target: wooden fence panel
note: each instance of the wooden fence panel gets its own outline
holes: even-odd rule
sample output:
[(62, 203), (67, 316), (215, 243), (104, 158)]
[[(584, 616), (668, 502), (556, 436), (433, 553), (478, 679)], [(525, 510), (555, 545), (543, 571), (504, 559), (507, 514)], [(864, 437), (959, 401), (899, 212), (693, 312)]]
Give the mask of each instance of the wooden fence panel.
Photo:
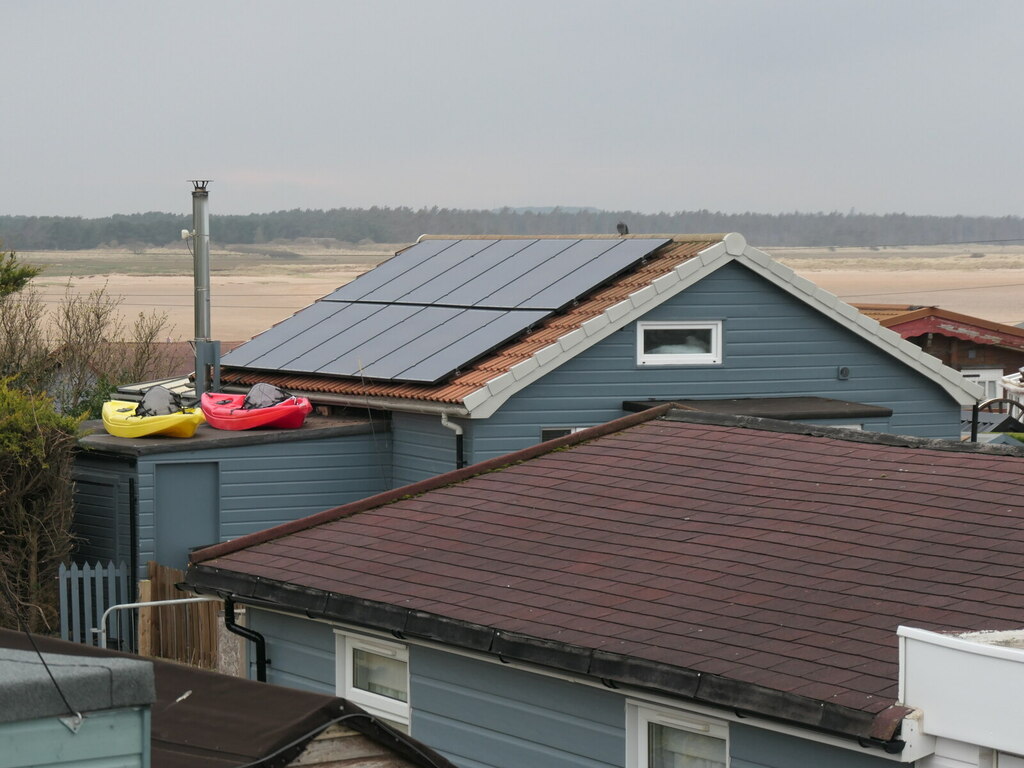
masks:
[[(223, 603), (219, 601), (164, 606), (146, 610), (149, 626), (142, 626), (140, 617), (140, 634), (146, 632), (153, 656), (169, 659), (207, 669), (217, 669), (217, 632), (218, 614), (223, 608)], [(184, 571), (166, 567), (151, 561), (148, 565), (151, 598), (154, 602), (195, 596), (191, 593), (177, 589), (176, 584), (184, 580)]]
[[(107, 621), (108, 647), (172, 660), (207, 669), (217, 669), (218, 620), (224, 605), (220, 600), (112, 611)], [(80, 564), (60, 565), (59, 581), (61, 638), (90, 645), (99, 645), (102, 615), (109, 607), (135, 602), (128, 567), (124, 564)], [(138, 602), (155, 602), (196, 596), (175, 587), (184, 579), (184, 572), (149, 562), (149, 579), (139, 582)]]
[[(84, 563), (61, 564), (58, 575), (59, 587), (61, 637), (66, 640), (91, 645), (99, 645), (102, 615), (111, 606), (133, 601), (133, 593), (129, 569), (125, 563), (115, 564), (111, 562), (104, 565), (98, 562), (94, 564)], [(135, 650), (136, 621), (132, 613), (125, 611), (115, 611), (107, 618), (108, 646), (127, 651)]]

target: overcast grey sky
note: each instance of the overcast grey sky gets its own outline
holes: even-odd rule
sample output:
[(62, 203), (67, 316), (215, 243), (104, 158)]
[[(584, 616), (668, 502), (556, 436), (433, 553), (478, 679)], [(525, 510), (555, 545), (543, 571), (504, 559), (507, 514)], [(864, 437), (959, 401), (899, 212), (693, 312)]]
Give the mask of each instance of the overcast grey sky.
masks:
[(146, 211), (190, 212), (190, 178), (211, 178), (211, 213), (227, 214), (302, 208), (390, 206), (482, 208), (533, 205), (590, 206), (646, 212), (710, 209), (728, 212), (844, 211), (985, 215), (1024, 215), (1020, 171), (1024, 157), (1024, 43), (1024, 2), (1017, 0), (381, 0), (354, 2), (343, 0), (98, 0), (75, 2), (0, 0), (0, 214), (103, 216)]

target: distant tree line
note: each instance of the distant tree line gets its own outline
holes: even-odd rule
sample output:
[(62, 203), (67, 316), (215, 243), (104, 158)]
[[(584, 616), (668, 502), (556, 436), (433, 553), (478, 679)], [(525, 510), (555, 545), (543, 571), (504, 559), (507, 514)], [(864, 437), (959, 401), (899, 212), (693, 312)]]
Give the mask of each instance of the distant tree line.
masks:
[[(322, 210), (295, 210), (243, 215), (211, 215), (211, 237), (222, 244), (257, 244), (303, 237), (327, 238), (354, 243), (406, 243), (425, 233), (463, 235), (485, 234), (536, 235), (615, 233), (617, 222), (625, 222), (632, 234), (742, 232), (750, 242), (760, 246), (877, 246), (995, 241), (1024, 241), (1024, 219), (1017, 217), (920, 216), (903, 214), (823, 213), (725, 213), (705, 210), (656, 214), (576, 208), (472, 210), (439, 208), (375, 207)], [(191, 228), (191, 215), (151, 212), (98, 218), (27, 216), (0, 216), (0, 241), (13, 250), (74, 250), (116, 245), (133, 247), (165, 245), (177, 239), (181, 229)]]

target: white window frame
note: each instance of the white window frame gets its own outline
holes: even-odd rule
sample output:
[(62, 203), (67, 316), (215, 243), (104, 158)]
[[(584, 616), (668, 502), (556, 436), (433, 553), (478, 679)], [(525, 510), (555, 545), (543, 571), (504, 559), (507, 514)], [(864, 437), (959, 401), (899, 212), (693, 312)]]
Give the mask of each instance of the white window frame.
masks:
[[(545, 427), (541, 428), (541, 442), (543, 442), (583, 431), (589, 427), (576, 426), (574, 427)], [(558, 431), (566, 433), (550, 437), (545, 437), (544, 433), (550, 431)]]
[(1004, 397), (1005, 393), (1001, 380), (1005, 374), (1002, 368), (991, 366), (986, 367), (962, 367), (960, 372), (963, 377), (979, 384), (985, 391), (985, 399)]
[[(688, 322), (681, 321), (665, 322), (637, 322), (637, 337), (636, 344), (638, 366), (718, 365), (722, 364), (722, 321), (710, 321)], [(649, 330), (692, 330), (711, 330), (711, 350), (707, 353), (660, 354), (644, 353), (645, 332)]]
[(729, 727), (727, 722), (684, 711), (655, 706), (646, 702), (626, 701), (626, 768), (649, 768), (648, 761), (649, 748), (648, 737), (650, 724), (656, 724), (691, 732), (722, 740), (725, 746), (726, 766), (731, 764), (729, 736)]
[[(411, 694), (409, 682), (409, 663), (407, 646), (382, 640), (377, 638), (345, 632), (335, 629), (335, 648), (336, 694), (358, 705), (370, 713), (403, 727), (407, 730), (410, 722), (411, 704)], [(354, 686), (353, 662), (354, 652), (358, 649), (404, 662), (406, 671), (405, 680), (406, 701), (403, 702), (393, 698), (371, 692)]]

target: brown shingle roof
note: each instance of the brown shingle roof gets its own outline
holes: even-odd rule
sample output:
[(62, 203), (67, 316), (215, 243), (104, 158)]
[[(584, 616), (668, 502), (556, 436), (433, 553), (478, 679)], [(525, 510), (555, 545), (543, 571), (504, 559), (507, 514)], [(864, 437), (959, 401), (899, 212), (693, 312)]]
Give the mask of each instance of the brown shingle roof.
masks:
[(814, 700), (872, 717), (892, 705), (897, 695), (897, 625), (947, 631), (1018, 628), (1024, 603), (1024, 451), (848, 432), (749, 418), (675, 412), (666, 419), (664, 406), (538, 447), (199, 552), (188, 579), (200, 588), (247, 583), (265, 598), (286, 583), (308, 593), (305, 607), (340, 596), (464, 623), (581, 649), (596, 663), (597, 652), (702, 674), (702, 682)]
[(351, 396), (382, 397), (431, 401), (441, 403), (461, 403), (465, 397), (571, 331), (665, 274), (706, 248), (722, 239), (723, 235), (683, 235), (675, 237), (641, 265), (581, 298), (575, 306), (542, 322), (530, 331), (471, 364), (449, 380), (434, 385), (368, 382), (329, 376), (303, 375), (222, 367), (221, 379), (224, 384), (251, 385), (260, 381), (266, 381), (293, 391)]

